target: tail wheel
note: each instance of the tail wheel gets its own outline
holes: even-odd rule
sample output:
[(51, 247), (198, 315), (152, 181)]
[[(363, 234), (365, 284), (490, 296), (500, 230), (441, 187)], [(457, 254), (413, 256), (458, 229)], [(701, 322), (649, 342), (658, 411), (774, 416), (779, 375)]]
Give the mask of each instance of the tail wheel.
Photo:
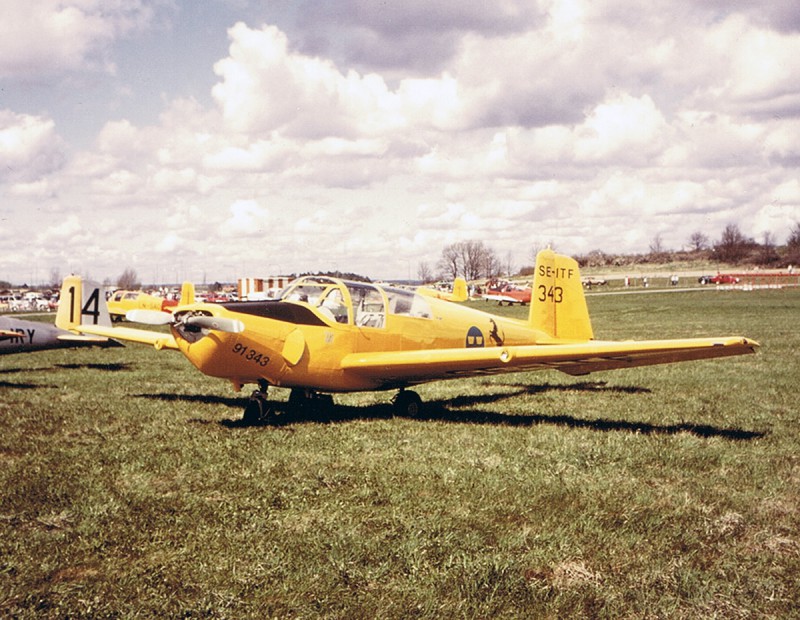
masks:
[(393, 398), (393, 404), (395, 415), (405, 417), (417, 418), (421, 416), (423, 408), (422, 400), (415, 391), (402, 390)]

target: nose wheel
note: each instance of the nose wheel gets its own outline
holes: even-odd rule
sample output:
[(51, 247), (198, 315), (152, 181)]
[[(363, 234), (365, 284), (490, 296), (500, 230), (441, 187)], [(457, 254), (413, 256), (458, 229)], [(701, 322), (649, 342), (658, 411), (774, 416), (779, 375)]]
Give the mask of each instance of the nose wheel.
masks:
[(395, 416), (416, 418), (421, 416), (423, 408), (422, 400), (416, 392), (408, 390), (401, 390), (392, 400)]

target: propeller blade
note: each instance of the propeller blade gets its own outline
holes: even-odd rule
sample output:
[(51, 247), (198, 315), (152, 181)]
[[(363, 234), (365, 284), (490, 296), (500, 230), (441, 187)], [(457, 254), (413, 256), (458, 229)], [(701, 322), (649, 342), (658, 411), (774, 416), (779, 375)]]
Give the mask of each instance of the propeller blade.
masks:
[(230, 333), (242, 333), (245, 329), (245, 325), (239, 320), (210, 316), (192, 316), (185, 319), (183, 324), (197, 326), (206, 329), (220, 331)]
[(154, 310), (149, 310), (137, 309), (126, 312), (126, 320), (133, 322), (151, 325), (163, 325), (170, 324), (173, 320), (173, 314)]

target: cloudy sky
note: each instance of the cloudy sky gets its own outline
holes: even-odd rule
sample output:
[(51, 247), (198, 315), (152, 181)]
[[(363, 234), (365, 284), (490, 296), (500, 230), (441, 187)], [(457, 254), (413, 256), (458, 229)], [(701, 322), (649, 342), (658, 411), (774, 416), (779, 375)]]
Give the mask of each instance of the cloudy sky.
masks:
[(415, 277), (420, 262), (436, 263), (445, 244), (480, 239), (516, 266), (528, 264), (533, 250), (547, 245), (574, 255), (594, 250), (643, 252), (658, 234), (664, 247), (679, 250), (696, 230), (716, 240), (728, 222), (760, 241), (767, 232), (782, 244), (800, 213), (800, 9), (796, 0), (652, 0), (500, 0), (490, 3), (473, 0), (204, 0), (2, 0), (0, 26), (0, 280), (46, 282), (54, 271), (114, 279), (130, 267), (144, 280), (231, 280), (239, 276), (335, 269), (381, 278)]

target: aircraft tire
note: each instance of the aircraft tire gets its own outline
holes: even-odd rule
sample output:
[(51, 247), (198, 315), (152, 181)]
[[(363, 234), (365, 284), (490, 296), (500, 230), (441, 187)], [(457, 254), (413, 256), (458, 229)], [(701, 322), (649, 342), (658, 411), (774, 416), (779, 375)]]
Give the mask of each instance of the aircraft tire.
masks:
[(415, 391), (402, 390), (397, 394), (393, 400), (394, 413), (398, 416), (416, 418), (420, 417), (422, 413), (423, 407), (422, 401), (419, 395)]
[(244, 410), (242, 420), (247, 424), (256, 424), (267, 419), (270, 413), (270, 409), (262, 391), (255, 390), (252, 394)]

